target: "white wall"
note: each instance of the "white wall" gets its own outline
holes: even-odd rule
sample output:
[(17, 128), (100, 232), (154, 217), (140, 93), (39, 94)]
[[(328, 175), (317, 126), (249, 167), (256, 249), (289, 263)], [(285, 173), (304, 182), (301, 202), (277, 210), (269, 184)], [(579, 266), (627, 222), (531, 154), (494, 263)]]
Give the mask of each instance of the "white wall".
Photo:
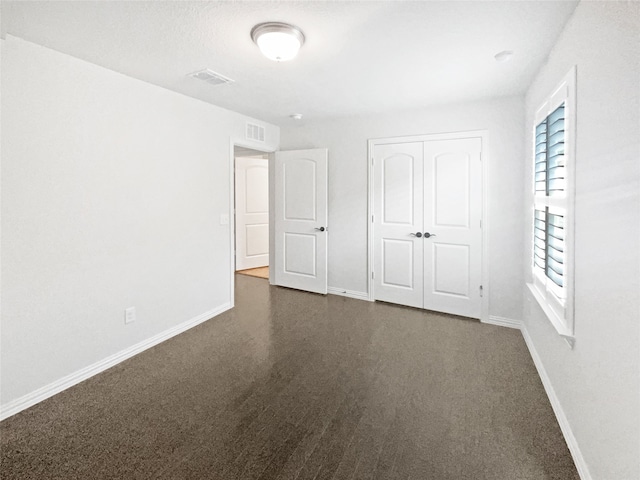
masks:
[[(531, 191), (531, 155), (534, 112), (572, 66), (577, 64), (577, 128), (575, 246), (575, 347), (572, 351), (557, 334), (527, 289), (523, 323), (534, 350), (539, 355), (557, 401), (567, 420), (579, 451), (592, 478), (606, 480), (630, 480), (640, 478), (640, 298), (640, 100), (640, 4), (633, 2), (581, 2), (526, 96), (526, 174), (523, 189)], [(528, 220), (525, 229), (525, 247), (528, 252), (531, 227)], [(526, 205), (525, 216), (530, 220), (532, 210)]]
[(523, 150), (523, 101), (519, 98), (503, 98), (485, 102), (451, 105), (405, 112), (336, 119), (325, 121), (306, 121), (303, 125), (281, 128), (281, 150), (328, 147), (329, 151), (329, 287), (367, 293), (367, 217), (367, 140), (376, 138), (487, 129), (489, 133), (488, 159), (489, 165), (489, 274), (490, 286), (489, 315), (520, 320), (522, 305), (522, 282), (523, 253), (520, 233), (523, 227), (521, 211), (522, 200)]
[[(230, 137), (244, 139), (246, 117), (166, 90), (10, 36), (2, 44), (2, 275), (1, 404), (5, 406), (58, 380), (189, 320), (229, 305), (231, 268), (229, 225), (220, 225), (220, 214), (230, 212)], [(279, 141), (279, 128), (266, 124), (266, 148), (276, 149)], [(124, 308), (137, 307), (137, 322), (124, 326)]]

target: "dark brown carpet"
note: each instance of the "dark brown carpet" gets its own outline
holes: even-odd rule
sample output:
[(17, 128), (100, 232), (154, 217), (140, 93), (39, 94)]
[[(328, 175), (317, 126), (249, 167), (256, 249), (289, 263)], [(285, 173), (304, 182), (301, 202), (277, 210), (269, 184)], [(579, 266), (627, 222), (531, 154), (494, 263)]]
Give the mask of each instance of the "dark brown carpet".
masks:
[(238, 275), (236, 308), (1, 423), (1, 479), (397, 479), (472, 480), (578, 479), (574, 465), (519, 331), (407, 308), (270, 287), (264, 280)]

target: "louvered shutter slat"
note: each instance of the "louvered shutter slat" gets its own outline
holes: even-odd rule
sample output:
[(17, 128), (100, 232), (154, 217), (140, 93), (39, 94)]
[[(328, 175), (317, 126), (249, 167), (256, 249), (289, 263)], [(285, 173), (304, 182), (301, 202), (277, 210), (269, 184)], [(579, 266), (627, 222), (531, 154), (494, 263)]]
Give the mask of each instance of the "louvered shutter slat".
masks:
[(547, 166), (546, 170), (547, 176), (547, 195), (551, 196), (562, 195), (566, 189), (566, 184), (564, 163), (565, 119), (564, 115), (566, 111), (563, 104), (552, 112), (547, 119), (547, 139), (546, 152), (547, 158), (546, 162)]

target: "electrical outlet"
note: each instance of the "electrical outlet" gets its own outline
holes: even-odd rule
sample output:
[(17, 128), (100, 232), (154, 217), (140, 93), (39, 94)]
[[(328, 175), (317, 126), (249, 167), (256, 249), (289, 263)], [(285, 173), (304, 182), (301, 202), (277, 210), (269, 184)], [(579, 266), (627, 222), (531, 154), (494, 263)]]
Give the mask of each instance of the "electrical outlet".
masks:
[(124, 321), (126, 325), (127, 324), (134, 322), (136, 318), (136, 312), (135, 307), (130, 307), (125, 309), (125, 317)]

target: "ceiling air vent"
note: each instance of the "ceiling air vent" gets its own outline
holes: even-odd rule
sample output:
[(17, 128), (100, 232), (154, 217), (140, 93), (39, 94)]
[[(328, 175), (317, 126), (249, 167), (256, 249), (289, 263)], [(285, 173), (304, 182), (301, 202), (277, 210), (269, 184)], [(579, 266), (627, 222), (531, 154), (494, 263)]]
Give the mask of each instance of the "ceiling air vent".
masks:
[(193, 78), (204, 81), (212, 85), (217, 85), (229, 83), (233, 83), (234, 80), (217, 73), (209, 69), (206, 69), (199, 71), (187, 75)]
[(261, 142), (265, 142), (265, 127), (250, 123), (246, 123), (246, 137), (247, 139)]

